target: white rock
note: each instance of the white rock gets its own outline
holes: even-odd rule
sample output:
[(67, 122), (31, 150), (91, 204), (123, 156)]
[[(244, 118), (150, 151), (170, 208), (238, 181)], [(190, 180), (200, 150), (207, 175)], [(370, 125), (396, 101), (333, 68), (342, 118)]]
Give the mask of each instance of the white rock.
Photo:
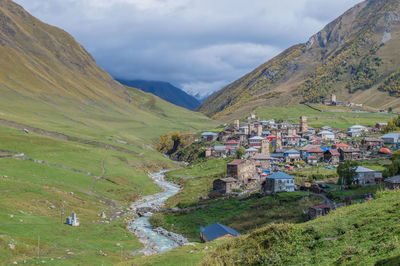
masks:
[(9, 246), (9, 248), (13, 250), (15, 249), (15, 245), (11, 243), (7, 245)]

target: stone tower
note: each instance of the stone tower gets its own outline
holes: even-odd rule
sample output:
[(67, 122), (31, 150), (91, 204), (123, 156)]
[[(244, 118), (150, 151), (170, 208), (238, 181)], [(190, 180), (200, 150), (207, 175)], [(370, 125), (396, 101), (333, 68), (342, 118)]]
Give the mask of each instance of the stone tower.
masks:
[(234, 120), (234, 128), (235, 130), (239, 130), (240, 128), (240, 121), (238, 120)]
[(264, 155), (269, 156), (270, 154), (269, 148), (270, 146), (269, 140), (265, 139), (266, 140), (262, 140), (261, 147), (261, 154)]
[(307, 117), (305, 116), (301, 116), (300, 119), (300, 130), (303, 134), (308, 132), (308, 130)]
[(336, 95), (334, 94), (332, 94), (331, 97), (331, 102), (334, 103), (338, 100), (336, 100)]
[(282, 134), (279, 130), (276, 135), (276, 147), (274, 148), (278, 149), (282, 149)]
[(248, 135), (252, 135), (254, 130), (254, 126), (253, 123), (249, 123), (248, 126)]
[(261, 136), (260, 137), (262, 136), (263, 128), (262, 124), (258, 124), (257, 129), (257, 136)]

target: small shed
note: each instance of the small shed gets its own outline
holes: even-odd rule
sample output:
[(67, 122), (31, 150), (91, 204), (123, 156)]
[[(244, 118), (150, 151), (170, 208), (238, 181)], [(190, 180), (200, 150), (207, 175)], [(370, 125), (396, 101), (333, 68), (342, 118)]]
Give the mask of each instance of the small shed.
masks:
[(228, 238), (231, 237), (240, 236), (240, 233), (239, 233), (235, 230), (227, 226), (223, 225), (219, 223), (215, 223), (213, 224), (208, 226), (200, 229), (200, 240), (203, 242), (207, 242), (212, 241), (218, 239)]

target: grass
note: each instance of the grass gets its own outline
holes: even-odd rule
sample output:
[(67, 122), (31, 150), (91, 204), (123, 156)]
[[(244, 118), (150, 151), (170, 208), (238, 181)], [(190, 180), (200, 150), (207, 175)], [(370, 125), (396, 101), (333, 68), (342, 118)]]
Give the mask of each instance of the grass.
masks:
[(226, 173), (226, 164), (232, 160), (230, 157), (226, 159), (212, 159), (199, 161), (185, 168), (174, 170), (167, 173), (166, 176), (167, 180), (179, 184), (183, 189), (176, 195), (168, 199), (166, 203), (166, 207), (185, 207), (197, 204), (201, 198), (207, 197), (212, 187), (212, 184), (215, 179), (223, 177)]
[(308, 116), (308, 124), (313, 127), (321, 127), (325, 125), (344, 130), (353, 125), (358, 124), (368, 126), (375, 126), (379, 122), (386, 122), (397, 115), (392, 114), (380, 113), (363, 113), (341, 112), (332, 110), (329, 112), (321, 112), (304, 105), (292, 105), (294, 106), (280, 107), (264, 106), (256, 108), (255, 113), (262, 119), (274, 119), (289, 120), (299, 124), (299, 116)]
[(363, 197), (367, 194), (374, 194), (383, 189), (383, 186), (380, 184), (377, 185), (365, 186), (354, 189), (342, 190), (332, 191), (328, 193), (328, 197), (335, 200), (344, 199), (344, 197), (350, 197), (354, 198)]
[(378, 199), (371, 202), (344, 207), (332, 212), (327, 216), (302, 224), (273, 224), (253, 232), (240, 238), (236, 238), (220, 245), (215, 251), (210, 253), (203, 262), (204, 265), (232, 265), (236, 260), (245, 265), (300, 265), (332, 265), (336, 264), (345, 265), (372, 265), (383, 260), (397, 261), (400, 254), (400, 243), (399, 239), (400, 229), (399, 217), (400, 213), (400, 191), (387, 191), (378, 194)]
[(165, 225), (172, 230), (182, 234), (187, 237), (192, 241), (199, 241), (199, 232), (201, 226), (206, 226), (218, 222), (229, 226), (241, 233), (245, 233), (270, 223), (288, 222), (292, 222), (296, 223), (304, 221), (303, 211), (320, 202), (321, 198), (309, 197), (307, 192), (294, 192), (292, 193), (281, 193), (274, 197), (253, 198), (241, 200), (236, 198), (215, 202), (204, 208), (196, 210), (169, 214), (165, 213), (164, 218)]

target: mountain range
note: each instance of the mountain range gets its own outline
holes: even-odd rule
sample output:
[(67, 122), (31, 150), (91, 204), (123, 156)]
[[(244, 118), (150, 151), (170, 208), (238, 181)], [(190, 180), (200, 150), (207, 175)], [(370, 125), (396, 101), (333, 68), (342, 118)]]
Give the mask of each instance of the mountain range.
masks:
[(283, 106), (301, 103), (320, 103), (325, 99), (329, 98), (330, 94), (335, 93), (338, 100), (363, 104), (376, 109), (386, 109), (390, 107), (396, 111), (400, 111), (400, 15), (399, 0), (369, 0), (358, 4), (330, 23), (322, 30), (310, 38), (308, 42), (292, 46), (280, 54), (211, 96), (197, 109), (203, 113), (216, 118), (234, 114), (239, 114), (245, 110), (251, 110), (259, 106), (267, 105), (274, 106)]
[(197, 99), (178, 88), (169, 83), (165, 82), (157, 81), (137, 80), (133, 80), (115, 79), (122, 84), (132, 87), (140, 89), (145, 92), (151, 93), (169, 102), (182, 107), (192, 110), (198, 107), (200, 103)]

